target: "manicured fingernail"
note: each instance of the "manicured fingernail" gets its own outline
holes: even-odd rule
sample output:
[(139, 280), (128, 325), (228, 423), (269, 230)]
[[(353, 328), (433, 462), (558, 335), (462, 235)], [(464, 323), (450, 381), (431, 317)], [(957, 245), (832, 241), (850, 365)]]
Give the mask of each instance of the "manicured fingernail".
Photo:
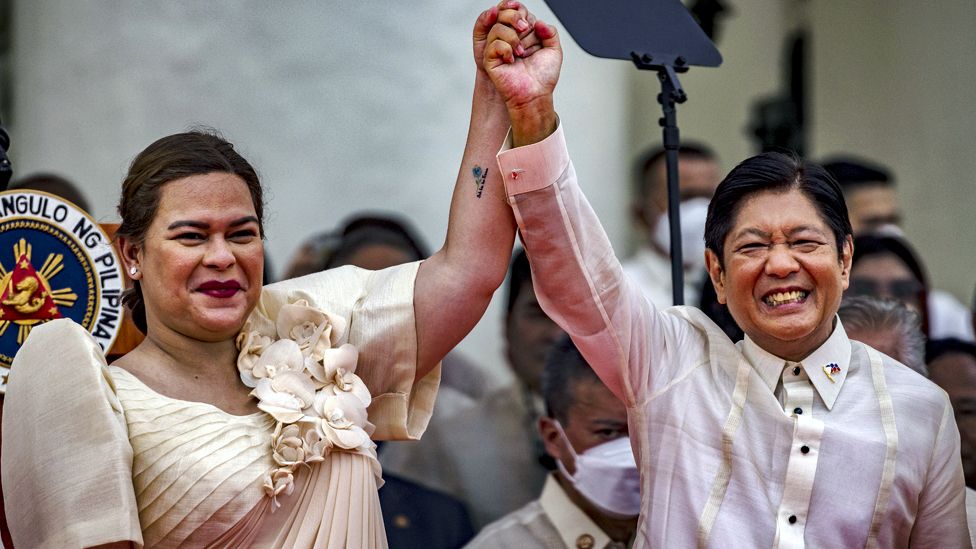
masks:
[(515, 24), (516, 29), (520, 32), (524, 32), (524, 31), (528, 30), (529, 26), (527, 22), (523, 19), (519, 19)]
[(516, 46), (515, 51), (516, 55), (520, 57), (524, 56), (525, 52), (525, 51), (524, 47), (520, 44)]
[(520, 7), (520, 3), (516, 1), (510, 1), (505, 4), (506, 9), (519, 9)]

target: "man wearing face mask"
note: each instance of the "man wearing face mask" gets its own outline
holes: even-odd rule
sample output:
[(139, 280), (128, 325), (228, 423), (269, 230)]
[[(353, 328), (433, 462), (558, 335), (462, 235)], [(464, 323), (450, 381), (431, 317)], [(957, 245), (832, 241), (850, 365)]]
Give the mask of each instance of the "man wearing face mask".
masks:
[[(666, 160), (663, 147), (649, 150), (640, 158), (636, 166), (632, 213), (641, 234), (639, 248), (632, 257), (623, 263), (623, 269), (631, 279), (637, 283), (647, 299), (661, 309), (672, 305), (670, 250)], [(700, 284), (704, 279), (704, 227), (709, 201), (721, 179), (720, 169), (715, 156), (709, 148), (701, 144), (686, 142), (679, 148), (679, 177), (681, 237), (685, 276), (685, 303), (697, 305)]]
[(639, 474), (629, 439), (626, 408), (599, 379), (568, 337), (563, 337), (551, 350), (545, 367), (543, 385), (546, 413), (539, 421), (539, 430), (547, 452), (556, 462), (558, 469), (550, 474), (538, 499), (489, 525), (466, 547), (470, 549), (532, 549), (623, 549), (632, 546), (640, 509)]

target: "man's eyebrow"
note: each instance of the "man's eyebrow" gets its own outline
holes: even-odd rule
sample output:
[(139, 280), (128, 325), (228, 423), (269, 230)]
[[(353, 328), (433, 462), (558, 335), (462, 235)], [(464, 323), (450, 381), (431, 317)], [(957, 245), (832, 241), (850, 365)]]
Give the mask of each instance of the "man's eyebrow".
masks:
[(824, 232), (818, 227), (810, 225), (801, 225), (790, 230), (787, 234), (794, 235), (801, 232), (807, 231), (814, 232), (820, 234), (824, 234)]
[(759, 237), (767, 239), (771, 237), (770, 233), (763, 231), (757, 228), (750, 227), (742, 230), (735, 234), (732, 238), (740, 238), (744, 236), (750, 235)]

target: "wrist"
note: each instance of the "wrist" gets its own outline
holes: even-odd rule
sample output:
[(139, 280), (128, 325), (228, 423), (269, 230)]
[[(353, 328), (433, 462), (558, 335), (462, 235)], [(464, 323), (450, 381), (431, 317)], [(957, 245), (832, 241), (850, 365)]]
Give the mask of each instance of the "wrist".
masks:
[(512, 138), (514, 147), (529, 145), (543, 140), (554, 132), (558, 125), (558, 118), (555, 112), (551, 94), (535, 99), (527, 103), (519, 105), (507, 105), (512, 127)]

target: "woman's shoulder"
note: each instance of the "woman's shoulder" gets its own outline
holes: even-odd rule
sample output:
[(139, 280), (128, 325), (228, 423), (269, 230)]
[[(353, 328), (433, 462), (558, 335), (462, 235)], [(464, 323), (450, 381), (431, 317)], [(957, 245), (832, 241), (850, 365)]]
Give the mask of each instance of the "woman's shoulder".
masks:
[(107, 380), (107, 366), (102, 349), (88, 331), (70, 319), (57, 319), (37, 326), (32, 329), (12, 362), (7, 391), (8, 395), (24, 385), (32, 387), (41, 384), (49, 388), (60, 386), (69, 388), (76, 385), (82, 379), (102, 378)]

